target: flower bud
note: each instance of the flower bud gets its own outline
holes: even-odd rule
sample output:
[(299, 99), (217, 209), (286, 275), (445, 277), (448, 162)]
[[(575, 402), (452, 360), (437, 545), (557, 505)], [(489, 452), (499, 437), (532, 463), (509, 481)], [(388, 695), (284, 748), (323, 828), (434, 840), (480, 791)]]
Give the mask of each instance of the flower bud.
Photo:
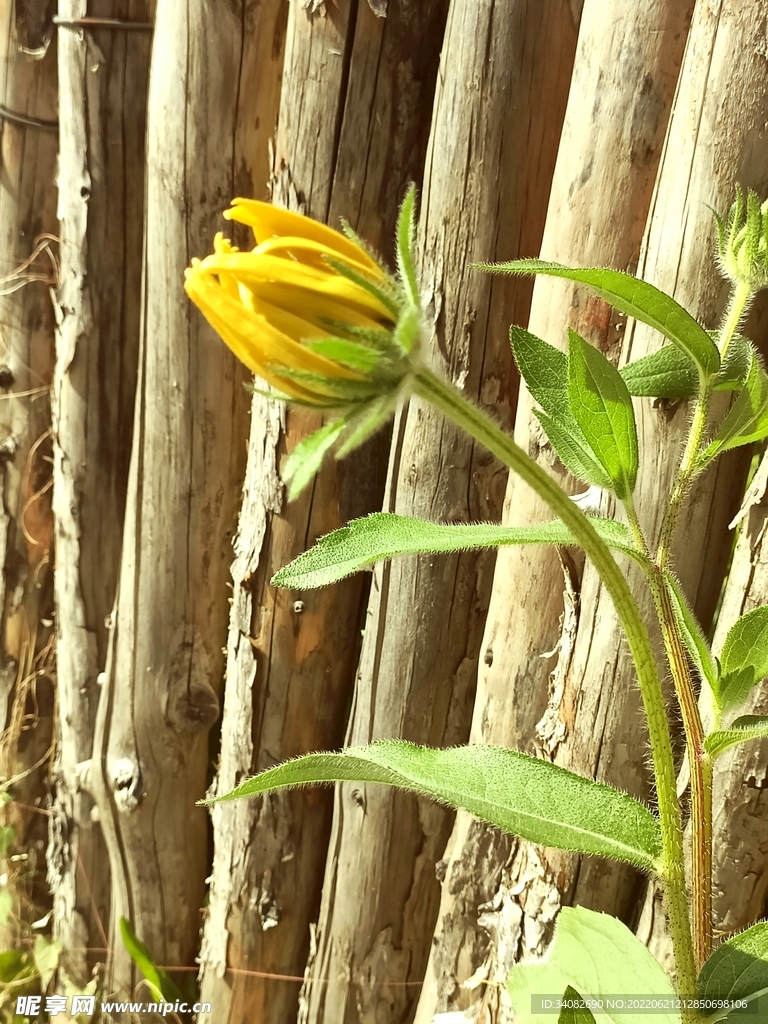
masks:
[(741, 189), (737, 187), (736, 198), (725, 221), (716, 215), (718, 238), (718, 252), (719, 262), (724, 275), (736, 284), (746, 285), (752, 293), (768, 286), (768, 200), (761, 204), (759, 197), (751, 190), (747, 190), (746, 201)]

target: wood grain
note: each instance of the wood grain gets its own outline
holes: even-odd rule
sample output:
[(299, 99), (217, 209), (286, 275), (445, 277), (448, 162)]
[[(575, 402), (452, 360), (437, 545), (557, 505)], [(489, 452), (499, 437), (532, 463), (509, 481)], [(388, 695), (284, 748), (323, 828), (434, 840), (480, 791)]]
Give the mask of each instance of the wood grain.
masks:
[[(627, 1), (610, 6), (586, 0), (542, 247), (543, 257), (567, 263), (635, 269), (682, 54), (690, 7), (665, 0), (639, 8)], [(626, 653), (608, 656), (585, 676), (578, 642), (594, 592), (582, 589), (582, 558), (537, 548), (500, 550), (484, 639), (471, 737), (473, 741), (516, 746), (591, 775), (615, 694), (608, 696), (613, 670)], [(430, 1023), (435, 1012), (471, 1008), (473, 1020), (507, 1021), (510, 1013), (503, 981), (518, 955), (535, 956), (546, 948), (559, 907), (571, 897), (573, 882), (567, 859), (502, 835), (459, 813), (441, 869), (444, 877), (440, 912), (427, 975), (416, 1018), (418, 1024)], [(539, 280), (534, 291), (529, 328), (553, 344), (564, 347), (569, 325), (617, 360), (624, 323), (606, 305), (567, 283)], [(584, 489), (564, 474), (532, 415), (532, 400), (523, 388), (514, 429), (517, 441), (571, 489)], [(514, 525), (551, 518), (551, 513), (524, 484), (510, 476), (504, 510), (504, 521)], [(614, 759), (612, 779), (624, 787), (644, 791), (644, 748), (638, 744)], [(605, 909), (620, 910), (616, 877), (600, 862), (606, 878)], [(611, 609), (603, 611), (599, 626), (608, 633), (616, 629)], [(632, 876), (625, 874), (620, 884), (629, 887), (624, 907), (632, 901)], [(473, 976), (482, 984), (463, 986)]]
[[(341, 745), (359, 651), (360, 623), (369, 582), (362, 574), (336, 587), (306, 593), (277, 591), (268, 584), (272, 574), (321, 535), (381, 505), (388, 445), (386, 432), (342, 463), (327, 462), (313, 485), (298, 501), (286, 504), (279, 479), (280, 466), (291, 448), (321, 421), (293, 408), (285, 412), (257, 396), (254, 400), (246, 482), (236, 544), (218, 792), (229, 790), (243, 775), (303, 752)], [(376, 18), (364, 3), (341, 3), (311, 16), (299, 2), (291, 5), (286, 50), (286, 68), (276, 144), (275, 200), (338, 226), (341, 215), (391, 262), (396, 213), (409, 181), (421, 179), (446, 6), (445, 0), (392, 5), (386, 19)], [(215, 851), (209, 912), (201, 956), (203, 997), (213, 1002), (209, 1020), (291, 1022), (298, 1016), (298, 985), (246, 974), (250, 971), (301, 976), (309, 953), (310, 925), (317, 916), (332, 809), (332, 794), (315, 790), (220, 806), (213, 813)]]

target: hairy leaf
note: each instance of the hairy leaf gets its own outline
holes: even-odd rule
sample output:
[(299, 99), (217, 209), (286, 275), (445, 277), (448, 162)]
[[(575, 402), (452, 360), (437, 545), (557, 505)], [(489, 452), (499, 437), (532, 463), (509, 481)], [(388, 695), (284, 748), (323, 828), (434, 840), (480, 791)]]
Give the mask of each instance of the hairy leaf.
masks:
[[(625, 366), (620, 371), (631, 395), (638, 397), (653, 397), (673, 399), (684, 399), (692, 397), (698, 393), (699, 377), (695, 364), (683, 350), (673, 345), (665, 345), (660, 349)], [(733, 339), (714, 382), (714, 390), (719, 391), (739, 390), (745, 383), (751, 363), (753, 349), (749, 341), (739, 335)], [(717, 336), (716, 332), (706, 332), (715, 340)]]
[(723, 645), (720, 658), (723, 677), (733, 675), (745, 669), (752, 669), (754, 673), (754, 682), (758, 681), (768, 675), (768, 604), (754, 609), (739, 619), (729, 630)]
[(535, 259), (525, 259), (496, 264), (478, 264), (478, 268), (495, 272), (515, 274), (540, 274), (564, 278), (585, 284), (617, 309), (657, 330), (688, 354), (695, 362), (704, 376), (710, 378), (716, 374), (720, 365), (718, 348), (704, 328), (673, 298), (651, 284), (616, 270), (592, 268), (572, 268)]
[[(594, 1016), (589, 1008), (585, 1005), (573, 1005), (575, 1006), (567, 1006), (562, 1009), (558, 1017), (558, 1024), (596, 1024)], [(570, 984), (566, 989), (562, 999), (572, 1004), (581, 1002), (583, 1004), (585, 1000), (580, 995)]]
[(289, 487), (289, 499), (294, 500), (310, 482), (320, 468), (326, 454), (332, 447), (344, 429), (346, 422), (342, 419), (337, 419), (325, 425), (298, 443), (286, 461), (283, 471), (283, 480)]
[(629, 498), (634, 489), (638, 467), (638, 445), (632, 401), (626, 386), (620, 374), (598, 349), (590, 345), (573, 330), (569, 330), (568, 381), (568, 398), (570, 408), (590, 447), (611, 479), (614, 491), (621, 501)]
[(686, 598), (678, 579), (672, 573), (666, 572), (665, 579), (672, 601), (672, 605), (683, 642), (701, 680), (709, 684), (716, 701), (719, 703), (720, 693), (720, 674), (708, 642)]
[[(559, 914), (553, 940), (542, 962), (514, 965), (509, 975), (507, 984), (515, 1011), (526, 1024), (552, 1024), (552, 1013), (534, 1009), (541, 995), (557, 995), (570, 986), (584, 997), (631, 996), (674, 998), (675, 993), (670, 980), (644, 944), (619, 919), (579, 907), (564, 907)], [(636, 1024), (643, 1018), (636, 1009), (606, 1008), (599, 1015), (599, 1020), (608, 1024)], [(653, 1012), (652, 1019), (657, 1024), (680, 1024), (679, 1011)]]
[(565, 353), (522, 328), (513, 325), (510, 329), (510, 340), (516, 363), (530, 393), (535, 400), (547, 414), (562, 423), (572, 419), (568, 401), (568, 360)]
[(540, 410), (533, 410), (550, 443), (565, 467), (575, 476), (584, 482), (606, 490), (613, 490), (611, 478), (595, 456), (574, 418), (571, 424), (558, 421)]
[(768, 1020), (768, 923), (761, 922), (732, 937), (720, 945), (703, 966), (698, 979), (698, 994), (702, 999), (743, 1000), (748, 1004), (746, 1009), (735, 1009), (730, 1013), (716, 1014), (709, 1020), (749, 1020), (761, 1024)]
[(660, 823), (648, 809), (627, 794), (518, 751), (478, 745), (445, 749), (431, 749), (392, 739), (335, 753), (308, 754), (262, 772), (212, 802), (252, 796), (279, 788), (345, 781), (382, 783), (408, 790), (463, 810), (510, 833), (540, 844), (628, 861), (649, 871), (656, 871), (661, 848)]
[[(507, 527), (495, 524), (435, 524), (416, 518), (387, 513), (375, 513), (355, 521), (319, 539), (314, 546), (277, 572), (272, 580), (272, 585), (300, 590), (312, 589), (334, 583), (380, 560), (398, 555), (453, 552), (489, 547), (536, 543), (568, 546), (574, 544), (574, 539), (560, 520), (524, 527)], [(641, 558), (626, 527), (615, 521), (599, 517), (589, 517), (593, 526), (608, 545), (637, 559)]]
[(716, 731), (706, 737), (704, 745), (707, 752), (714, 758), (730, 747), (747, 741), (768, 738), (768, 717), (747, 715), (737, 718), (727, 729)]
[(699, 458), (699, 466), (704, 467), (722, 452), (761, 440), (768, 436), (768, 378), (758, 359), (754, 357), (745, 385), (717, 431), (712, 441)]

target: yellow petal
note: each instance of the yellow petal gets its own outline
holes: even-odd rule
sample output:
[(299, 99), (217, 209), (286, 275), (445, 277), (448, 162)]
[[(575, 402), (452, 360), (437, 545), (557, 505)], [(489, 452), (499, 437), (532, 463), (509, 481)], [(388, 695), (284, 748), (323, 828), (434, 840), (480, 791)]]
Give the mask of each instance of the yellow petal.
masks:
[[(323, 316), (346, 322), (375, 326), (391, 326), (392, 315), (383, 304), (363, 288), (338, 274), (326, 272), (307, 265), (278, 257), (251, 252), (232, 254), (216, 254), (206, 257), (201, 264), (202, 269), (213, 274), (232, 274), (251, 288), (255, 294), (287, 309), (296, 308), (299, 315), (313, 321)], [(277, 298), (278, 291), (287, 297), (287, 303)], [(311, 311), (317, 308), (327, 310), (316, 314)]]
[(236, 197), (232, 202), (232, 207), (223, 214), (225, 218), (245, 224), (253, 229), (257, 242), (261, 242), (274, 236), (302, 237), (318, 243), (343, 258), (356, 263), (361, 263), (378, 278), (384, 278), (384, 273), (378, 263), (361, 248), (341, 233), (306, 216), (259, 201)]
[[(339, 260), (339, 253), (317, 242), (309, 239), (288, 236), (270, 238), (258, 244), (253, 251), (255, 253), (281, 257), (303, 263), (329, 274), (337, 274), (323, 258), (327, 256)], [(370, 278), (376, 285), (381, 283), (381, 277), (372, 275), (368, 264), (345, 257), (342, 261), (360, 275)]]
[(284, 393), (296, 398), (317, 403), (328, 397), (328, 393), (320, 387), (278, 377), (273, 371), (281, 366), (291, 369), (316, 373), (332, 378), (356, 379), (363, 380), (361, 376), (307, 348), (280, 331), (266, 316), (248, 310), (209, 274), (198, 267), (187, 271), (185, 282), (185, 291), (237, 357), (255, 373)]

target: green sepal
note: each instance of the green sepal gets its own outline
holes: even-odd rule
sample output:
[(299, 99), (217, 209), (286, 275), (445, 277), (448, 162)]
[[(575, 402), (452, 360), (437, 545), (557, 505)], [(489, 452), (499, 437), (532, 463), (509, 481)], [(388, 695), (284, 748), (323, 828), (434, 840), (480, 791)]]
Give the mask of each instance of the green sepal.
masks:
[(372, 372), (380, 362), (383, 354), (378, 350), (368, 345), (342, 338), (324, 338), (303, 343), (305, 347), (343, 365), (366, 375)]
[(299, 442), (295, 447), (286, 461), (283, 471), (283, 481), (288, 487), (289, 500), (294, 500), (311, 481), (321, 467), (324, 458), (346, 427), (345, 419), (335, 419)]
[(338, 273), (365, 290), (380, 302), (389, 312), (394, 320), (398, 319), (403, 302), (393, 281), (391, 287), (384, 287), (378, 282), (360, 273), (351, 267), (344, 261), (328, 255), (324, 255), (323, 260)]
[(400, 279), (412, 306), (418, 308), (420, 304), (420, 299), (414, 259), (416, 238), (416, 184), (410, 183), (399, 212), (396, 233), (396, 258)]

